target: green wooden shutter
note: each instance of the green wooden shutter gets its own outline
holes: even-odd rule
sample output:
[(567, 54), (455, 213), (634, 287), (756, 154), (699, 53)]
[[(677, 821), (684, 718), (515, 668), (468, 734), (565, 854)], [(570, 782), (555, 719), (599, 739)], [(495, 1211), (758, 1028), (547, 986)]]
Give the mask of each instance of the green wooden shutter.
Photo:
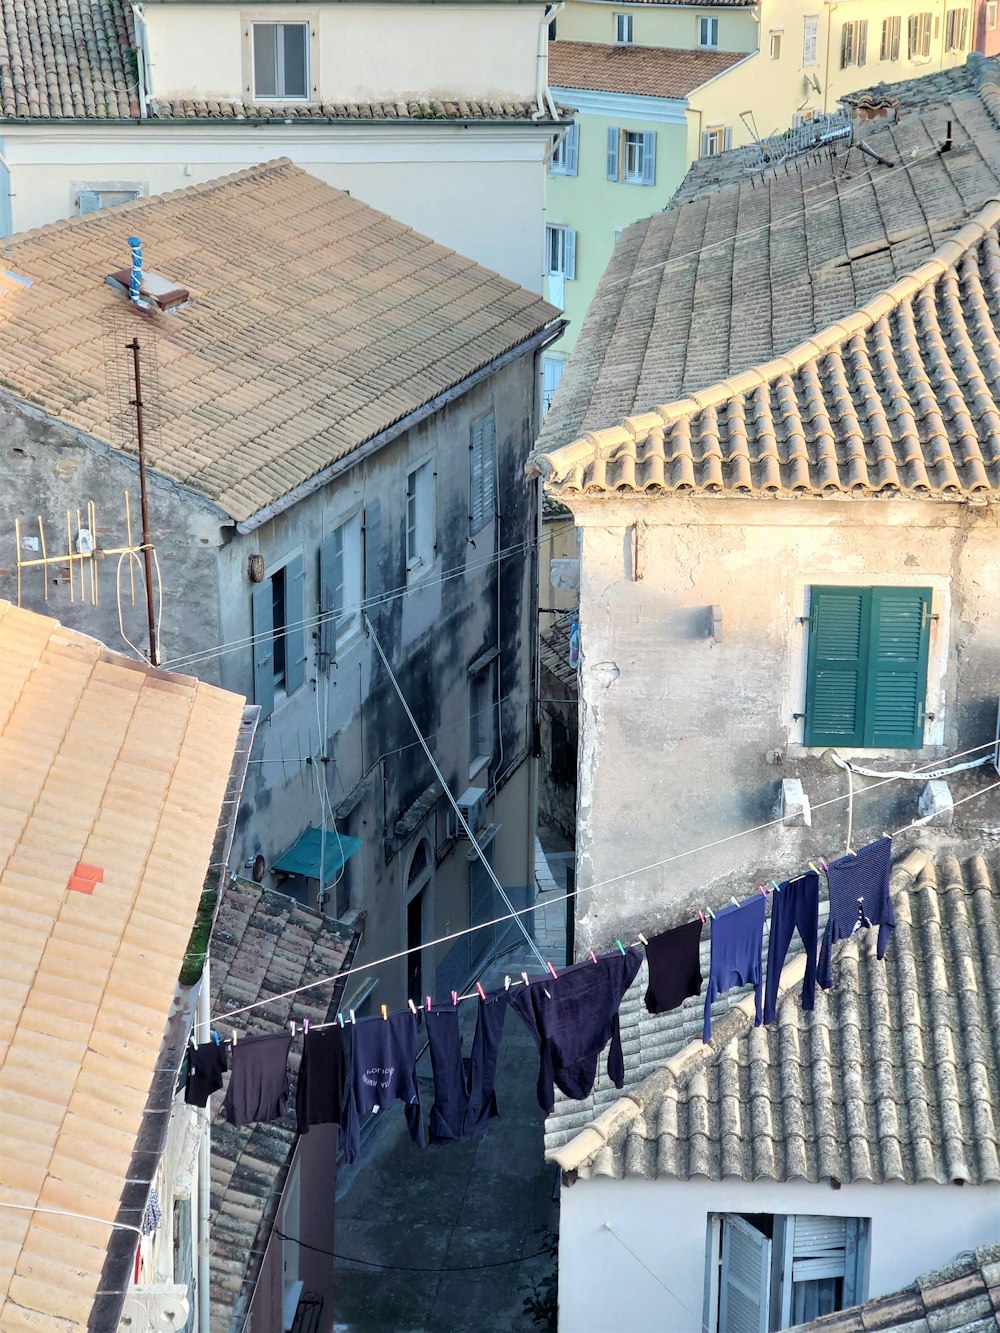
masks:
[(871, 589), (827, 587), (812, 587), (811, 595), (805, 714), (805, 744), (811, 746), (864, 745), (865, 699), (867, 688)]
[(891, 588), (871, 589), (871, 643), (864, 744), (881, 748), (920, 748), (923, 743), (931, 601), (931, 589)]

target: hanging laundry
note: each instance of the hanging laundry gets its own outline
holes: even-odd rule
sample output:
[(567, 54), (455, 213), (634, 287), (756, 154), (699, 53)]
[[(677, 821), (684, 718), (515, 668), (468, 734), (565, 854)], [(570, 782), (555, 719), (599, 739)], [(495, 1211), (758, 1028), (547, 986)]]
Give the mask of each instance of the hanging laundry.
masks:
[(233, 1043), (231, 1054), (231, 1076), (222, 1108), (223, 1118), (235, 1125), (272, 1121), (282, 1117), (287, 1109), (289, 1094), (287, 1062), (292, 1036), (288, 1031), (254, 1037), (247, 1037)]
[(298, 1132), (305, 1135), (313, 1125), (341, 1123), (346, 1100), (347, 1080), (347, 1063), (341, 1030), (337, 1025), (332, 1027), (304, 1032), (302, 1055), (297, 1079), (295, 1100)]
[(189, 1049), (188, 1062), (188, 1073), (185, 1088), (185, 1102), (196, 1107), (205, 1107), (211, 1094), (221, 1089), (223, 1085), (223, 1075), (228, 1067), (225, 1048), (220, 1042), (213, 1040)]
[(619, 1027), (619, 1006), (641, 965), (642, 955), (635, 947), (571, 966), (556, 977), (543, 977), (516, 991), (510, 1004), (530, 1029), (541, 1054), (537, 1090), (540, 1107), (549, 1114), (554, 1108), (553, 1084), (575, 1101), (587, 1097), (594, 1087), (599, 1056), (610, 1039), (607, 1072), (617, 1089), (624, 1084), (624, 1066)]
[(878, 925), (877, 958), (883, 959), (895, 925), (889, 882), (891, 869), (892, 838), (886, 835), (853, 854), (848, 854), (829, 864), (826, 870), (829, 889), (829, 916), (820, 952), (817, 979), (824, 990), (832, 987), (832, 945), (838, 940), (849, 937), (858, 929)]
[(649, 1013), (664, 1013), (679, 1007), (685, 999), (699, 994), (702, 983), (700, 960), (702, 921), (697, 919), (689, 923), (672, 929), (650, 938), (646, 946), (646, 957), (649, 981), (645, 997), (645, 1006)]
[(781, 971), (794, 933), (797, 928), (806, 953), (806, 964), (801, 997), (801, 1008), (807, 1012), (814, 1008), (817, 965), (819, 898), (819, 876), (812, 870), (797, 878), (783, 883), (771, 897), (772, 907), (769, 932), (769, 945), (763, 1017), (764, 1024), (772, 1024), (776, 1018), (776, 1007)]
[(495, 1091), (495, 1078), (504, 1023), (510, 999), (510, 991), (500, 991), (480, 999), (470, 1058), (463, 1059), (458, 1009), (454, 1004), (433, 1008), (424, 1014), (434, 1077), (435, 1097), (429, 1119), (429, 1140), (433, 1145), (481, 1137), (491, 1119), (499, 1114)]
[(717, 996), (732, 987), (749, 984), (755, 985), (756, 1025), (761, 1025), (763, 983), (762, 950), (766, 903), (762, 894), (737, 905), (720, 910), (712, 920), (710, 972), (704, 1011), (703, 1040), (707, 1043), (711, 1036), (711, 1005)]
[(157, 1187), (152, 1185), (150, 1191), (140, 1226), (141, 1235), (145, 1237), (152, 1235), (159, 1227), (162, 1221), (162, 1212)]
[(417, 1023), (415, 1015), (408, 1009), (382, 1017), (361, 1018), (353, 1025), (347, 1105), (341, 1123), (345, 1160), (348, 1164), (356, 1160), (360, 1149), (360, 1119), (386, 1108), (395, 1099), (402, 1100), (411, 1139), (420, 1147), (426, 1146), (416, 1074)]

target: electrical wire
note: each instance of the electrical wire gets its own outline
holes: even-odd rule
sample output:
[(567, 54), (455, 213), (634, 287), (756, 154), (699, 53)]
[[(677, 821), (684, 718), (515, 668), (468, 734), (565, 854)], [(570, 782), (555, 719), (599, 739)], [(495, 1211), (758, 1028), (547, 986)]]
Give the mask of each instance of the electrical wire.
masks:
[[(313, 981), (304, 985), (213, 1016), (210, 1021), (214, 1024), (294, 996), (321, 985), (328, 985), (355, 972), (370, 973), (373, 969), (403, 958), (414, 952), (438, 946), (536, 911), (538, 907), (536, 903), (506, 915), (453, 932), (421, 944), (418, 949), (405, 949)], [(585, 892), (591, 892), (663, 867), (674, 862), (726, 844), (753, 833), (784, 824), (783, 818), (779, 818), (746, 828), (699, 846), (682, 850), (662, 859), (556, 896), (546, 898), (545, 907), (572, 899)], [(1000, 787), (999, 781), (953, 803), (956, 807)], [(949, 757), (955, 759), (997, 745), (991, 740)], [(901, 779), (890, 777), (881, 782), (877, 782), (857, 794), (866, 795)], [(812, 808), (816, 810), (837, 804), (847, 799), (845, 793), (815, 804)], [(895, 832), (892, 837), (928, 822), (933, 815), (918, 818)], [(943, 761), (935, 760), (932, 764), (939, 765)]]
[(93, 1215), (88, 1215), (65, 1209), (36, 1205), (26, 1205), (0, 1200), (0, 1208), (70, 1217), (75, 1219), (93, 1222), (118, 1230), (125, 1230), (133, 1232), (140, 1236), (142, 1235), (141, 1228), (135, 1225), (112, 1221)]
[(465, 1266), (433, 1267), (411, 1266), (387, 1264), (340, 1254), (332, 1250), (312, 1245), (301, 1240), (287, 1235), (275, 1227), (273, 1232), (281, 1238), (313, 1252), (345, 1262), (363, 1265), (375, 1269), (388, 1271), (420, 1273), (439, 1275), (453, 1273), (472, 1272), (515, 1265), (550, 1255), (551, 1251), (545, 1248), (534, 1253), (506, 1260)]
[(612, 1227), (610, 1223), (605, 1222), (602, 1229), (616, 1239), (619, 1243), (682, 1309), (694, 1318), (703, 1330), (707, 1330), (708, 1326), (703, 1317), (698, 1315), (693, 1311), (672, 1291), (655, 1271), (648, 1266), (645, 1262), (622, 1238)]
[(560, 533), (576, 526), (571, 520), (553, 527), (540, 538), (531, 538), (503, 549), (489, 556), (451, 569), (434, 578), (421, 580), (417, 590), (402, 586), (373, 598), (366, 598), (357, 604), (322, 613), (286, 624), (281, 631), (253, 634), (211, 646), (161, 663), (161, 669), (171, 670), (198, 665), (234, 651), (241, 651), (253, 646), (259, 641), (270, 641), (287, 636), (292, 631), (313, 629), (332, 619), (366, 612), (403, 597), (412, 592), (443, 584), (456, 578), (485, 569), (498, 562), (527, 552), (555, 539)]

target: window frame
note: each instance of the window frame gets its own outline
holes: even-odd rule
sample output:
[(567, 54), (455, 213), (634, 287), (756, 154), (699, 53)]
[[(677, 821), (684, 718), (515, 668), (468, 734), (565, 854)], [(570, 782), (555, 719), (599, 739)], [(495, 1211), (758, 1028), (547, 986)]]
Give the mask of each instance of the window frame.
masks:
[(550, 174), (569, 176), (578, 176), (579, 146), (579, 137), (580, 125), (578, 121), (574, 121), (564, 134), (558, 136), (550, 157), (549, 168)]
[[(249, 48), (249, 91), (254, 102), (309, 102), (312, 88), (313, 43), (312, 38), (314, 25), (309, 19), (285, 17), (263, 19), (251, 19), (248, 26)], [(288, 27), (303, 28), (303, 93), (289, 93), (283, 90), (285, 53), (283, 42), (279, 41), (279, 30)], [(263, 93), (258, 90), (257, 48), (257, 29), (270, 28), (274, 30), (275, 93)]]
[(470, 782), (492, 765), (496, 746), (495, 700), (494, 677), (495, 657), (476, 670), (470, 668), (468, 676), (469, 704), (469, 778)]
[(843, 22), (841, 33), (841, 69), (852, 66), (863, 67), (867, 60), (867, 41), (868, 19), (856, 19)]
[(433, 567), (436, 551), (436, 507), (434, 457), (429, 455), (411, 467), (407, 473), (404, 516), (406, 576), (408, 583), (424, 578)]
[[(74, 215), (81, 216), (107, 208), (123, 206), (149, 194), (148, 182), (136, 181), (74, 181), (69, 185)], [(127, 194), (131, 197), (114, 203), (104, 203), (102, 196), (112, 194)]]
[(773, 29), (769, 31), (769, 57), (771, 61), (776, 61), (781, 59), (781, 53), (783, 34), (783, 29)]
[(968, 47), (968, 9), (964, 7), (953, 7), (945, 11), (945, 41), (944, 48), (946, 53), (964, 52)]
[(344, 642), (348, 642), (361, 632), (363, 621), (362, 611), (365, 597), (364, 542), (364, 528), (360, 506), (352, 513), (340, 518), (321, 541), (319, 549), (319, 649), (322, 668), (335, 660)]
[[(656, 169), (657, 137), (656, 131), (629, 129), (618, 126), (609, 126), (607, 130), (607, 150), (606, 179), (613, 183), (646, 186), (655, 185)], [(633, 168), (627, 168), (631, 152)]]
[(628, 12), (616, 12), (614, 16), (615, 34), (615, 45), (634, 45), (634, 16)]
[[(732, 148), (732, 127), (727, 125), (719, 124), (711, 126), (706, 126), (702, 133), (701, 150), (701, 157), (717, 156)], [(709, 142), (717, 139), (719, 146), (709, 150), (706, 146)]]
[[(305, 568), (303, 554), (299, 548), (268, 567), (262, 582), (251, 585), (251, 636), (252, 676), (254, 703), (261, 707), (262, 718), (270, 716), (281, 703), (304, 685), (306, 676), (305, 603)], [(279, 585), (281, 589), (280, 627), (275, 624), (276, 597)], [(280, 635), (281, 653), (274, 649)], [(280, 585), (274, 581), (280, 577)]]
[(987, 30), (992, 30), (996, 28), (1000, 19), (1000, 0), (987, 0), (985, 7), (985, 26)]
[[(707, 50), (714, 50), (719, 48), (719, 20), (718, 16), (699, 15), (697, 19), (697, 43), (698, 49)], [(706, 37), (715, 39), (706, 41)]]
[(816, 68), (818, 63), (819, 15), (803, 15), (803, 31), (802, 64), (803, 69)]
[(496, 483), (497, 479), (497, 442), (496, 413), (492, 410), (478, 418), (470, 425), (469, 438), (469, 534), (472, 538), (494, 521), (497, 511)]
[(541, 399), (543, 416), (548, 412), (565, 370), (566, 362), (565, 356), (543, 353), (541, 359), (541, 374), (542, 382)]
[(901, 47), (901, 16), (896, 15), (883, 18), (880, 47), (880, 62), (895, 62), (899, 60)]
[[(576, 230), (564, 224), (554, 223), (545, 223), (545, 251), (546, 268), (545, 273), (547, 277), (561, 277), (567, 281), (575, 279), (575, 254)], [(552, 265), (553, 245), (558, 248), (558, 265)]]
[(932, 39), (934, 14), (931, 10), (908, 15), (908, 60), (913, 61), (929, 59)]

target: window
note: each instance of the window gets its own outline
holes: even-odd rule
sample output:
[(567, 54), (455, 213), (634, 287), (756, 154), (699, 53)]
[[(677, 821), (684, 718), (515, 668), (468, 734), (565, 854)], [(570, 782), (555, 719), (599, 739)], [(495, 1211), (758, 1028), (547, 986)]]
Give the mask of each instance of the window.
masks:
[(469, 682), (470, 734), (470, 777), (474, 776), (478, 771), (492, 760), (494, 744), (494, 708), (492, 682), (493, 678), (493, 663), (489, 664), (477, 671), (470, 673)]
[(729, 1333), (749, 1329), (785, 1329), (858, 1304), (866, 1300), (870, 1219), (816, 1215), (720, 1214), (709, 1218), (711, 1242), (709, 1249), (712, 1300), (709, 1308), (719, 1311), (712, 1333)]
[(845, 68), (852, 65), (862, 66), (866, 63), (867, 49), (867, 32), (868, 24), (867, 20), (856, 20), (843, 23), (842, 37), (841, 67)]
[(434, 517), (434, 478), (432, 461), (428, 460), (409, 473), (407, 480), (406, 505), (406, 565), (408, 576), (420, 577), (428, 571), (433, 561), (435, 548)]
[(309, 25), (305, 23), (252, 23), (253, 83), (255, 97), (263, 99), (305, 99), (308, 95), (308, 39)]
[(607, 179), (611, 181), (644, 185), (654, 185), (655, 177), (656, 133), (649, 131), (635, 131), (609, 127), (607, 133)]
[(818, 15), (804, 16), (803, 25), (803, 68), (815, 67), (818, 62), (818, 42), (819, 20)]
[(75, 210), (81, 215), (130, 202), (148, 193), (147, 187), (141, 183), (119, 182), (74, 184), (72, 188)]
[(728, 126), (714, 126), (706, 129), (702, 134), (701, 151), (701, 156), (715, 156), (732, 147), (732, 128)]
[(575, 279), (575, 253), (576, 233), (574, 229), (559, 224), (546, 224), (546, 252), (547, 274), (570, 279)]
[(985, 11), (985, 18), (986, 28), (991, 30), (997, 28), (998, 18), (998, 10), (1000, 7), (997, 0), (987, 0)]
[(633, 15), (626, 13), (616, 13), (615, 17), (615, 44), (633, 44)]
[(933, 13), (925, 12), (915, 15), (911, 15), (908, 20), (908, 56), (910, 60), (929, 57), (932, 37), (933, 21)]
[(883, 19), (880, 49), (880, 61), (898, 61), (900, 52), (901, 20), (899, 16)]
[(562, 357), (542, 354), (542, 411), (544, 415), (549, 409), (562, 376), (566, 361)]
[(579, 130), (579, 122), (574, 122), (563, 135), (558, 138), (553, 149), (550, 161), (550, 172), (554, 174), (561, 174), (569, 176), (578, 176)]
[(283, 691), (288, 696), (304, 684), (306, 655), (305, 644), (304, 561), (300, 554), (275, 569), (260, 583), (253, 586), (251, 600), (253, 651), (254, 702), (261, 707), (263, 718), (274, 711), (276, 692)]
[(945, 18), (945, 51), (964, 51), (968, 44), (968, 10), (964, 8), (955, 8), (947, 10)]
[(804, 743), (811, 746), (855, 746), (867, 748), (919, 748), (923, 743), (932, 590), (926, 588), (812, 587), (810, 601)]
[(773, 61), (780, 60), (781, 54), (782, 38), (783, 34), (782, 30), (772, 30), (769, 35), (770, 53), (770, 59)]
[(815, 119), (820, 113), (818, 108), (803, 108), (792, 115), (792, 128), (797, 128), (809, 123)]
[(344, 522), (322, 541), (319, 550), (319, 639), (320, 667), (327, 668), (336, 656), (338, 640), (348, 637), (360, 629), (363, 594), (361, 513)]
[(702, 16), (698, 18), (698, 47), (703, 48), (717, 48), (719, 43), (719, 18)]
[(496, 438), (496, 422), (495, 413), (491, 413), (472, 425), (470, 433), (470, 485), (469, 528), (471, 536), (493, 521), (496, 507), (495, 502), (496, 470), (495, 460)]

